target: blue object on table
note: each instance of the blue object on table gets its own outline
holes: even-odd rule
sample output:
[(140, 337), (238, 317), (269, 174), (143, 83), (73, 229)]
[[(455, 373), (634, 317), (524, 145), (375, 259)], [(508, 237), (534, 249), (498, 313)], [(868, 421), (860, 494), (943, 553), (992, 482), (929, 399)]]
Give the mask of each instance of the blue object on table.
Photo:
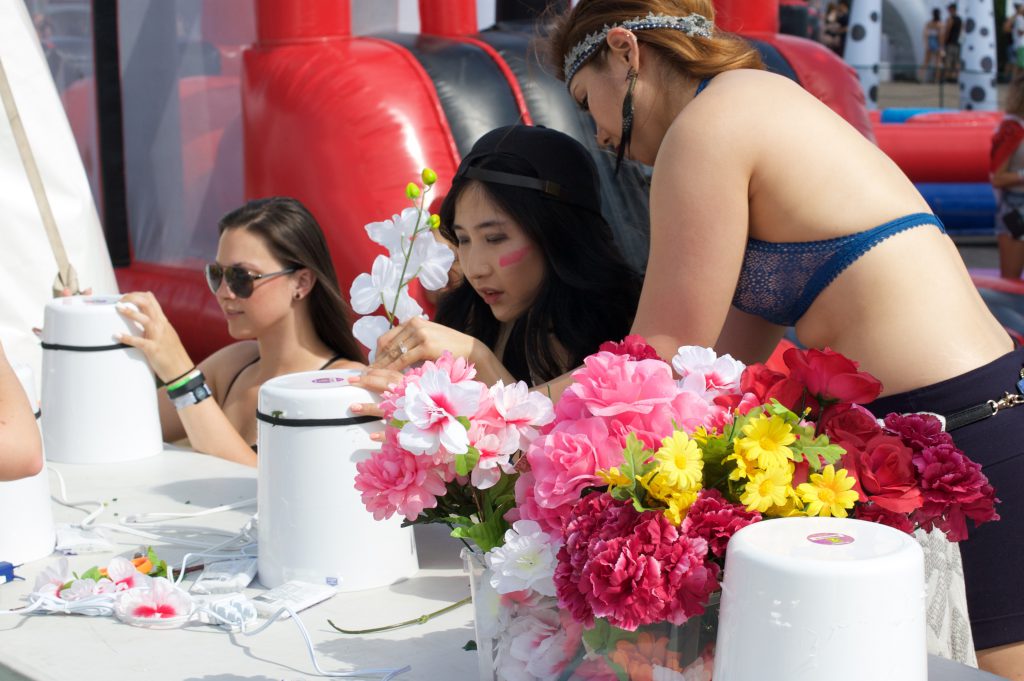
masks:
[(933, 211), (942, 221), (948, 233), (955, 235), (993, 235), (996, 210), (996, 201), (991, 185), (987, 183), (919, 183), (915, 185)]
[(10, 582), (16, 579), (22, 579), (15, 576), (14, 571), (15, 566), (12, 563), (4, 561), (0, 561), (0, 581), (5, 583)]
[(944, 108), (900, 107), (882, 109), (880, 121), (883, 123), (904, 123), (908, 119), (916, 115), (924, 113), (945, 112), (950, 112), (959, 111), (956, 109)]

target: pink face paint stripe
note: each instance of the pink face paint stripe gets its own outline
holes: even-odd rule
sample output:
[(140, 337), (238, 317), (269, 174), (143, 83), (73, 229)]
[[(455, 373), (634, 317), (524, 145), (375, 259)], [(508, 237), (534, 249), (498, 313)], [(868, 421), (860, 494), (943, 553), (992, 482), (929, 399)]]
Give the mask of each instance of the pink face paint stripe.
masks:
[(525, 247), (507, 254), (499, 258), (498, 263), (503, 269), (516, 264), (523, 260), (523, 259), (530, 250), (530, 246), (525, 246)]

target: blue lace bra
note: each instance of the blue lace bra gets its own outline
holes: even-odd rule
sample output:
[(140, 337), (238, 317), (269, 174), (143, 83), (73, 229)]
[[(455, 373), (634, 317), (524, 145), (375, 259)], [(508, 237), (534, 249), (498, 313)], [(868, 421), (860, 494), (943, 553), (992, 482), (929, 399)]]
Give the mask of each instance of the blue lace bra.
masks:
[(926, 213), (915, 213), (886, 223), (872, 229), (831, 239), (815, 241), (780, 243), (748, 239), (745, 255), (733, 301), (735, 308), (783, 326), (794, 326), (822, 291), (856, 260), (883, 240), (898, 233), (920, 226), (933, 225), (945, 234), (944, 226), (936, 216)]

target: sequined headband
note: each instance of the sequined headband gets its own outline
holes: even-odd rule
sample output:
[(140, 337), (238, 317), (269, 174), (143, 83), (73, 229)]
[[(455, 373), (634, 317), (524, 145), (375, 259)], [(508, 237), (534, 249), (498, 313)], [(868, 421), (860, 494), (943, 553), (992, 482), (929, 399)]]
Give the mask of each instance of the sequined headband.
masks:
[(613, 26), (605, 25), (602, 30), (588, 35), (571, 49), (564, 60), (563, 71), (567, 86), (577, 72), (598, 50), (605, 41), (608, 33), (614, 28), (621, 27), (633, 31), (667, 28), (680, 31), (689, 36), (712, 37), (714, 25), (708, 18), (696, 13), (681, 17), (650, 12), (646, 17), (638, 17)]

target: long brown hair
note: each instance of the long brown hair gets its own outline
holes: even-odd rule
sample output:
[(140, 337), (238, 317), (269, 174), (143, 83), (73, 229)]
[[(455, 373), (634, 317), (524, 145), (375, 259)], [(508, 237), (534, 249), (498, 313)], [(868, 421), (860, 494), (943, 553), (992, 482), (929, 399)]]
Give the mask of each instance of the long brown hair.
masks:
[[(602, 31), (607, 26), (614, 26), (653, 13), (681, 17), (696, 13), (714, 22), (714, 8), (711, 0), (581, 0), (574, 9), (556, 18), (547, 40), (547, 56), (555, 74), (564, 81), (564, 60), (569, 51), (589, 34)], [(764, 69), (764, 65), (757, 50), (740, 37), (716, 30), (711, 38), (694, 37), (672, 28), (639, 30), (635, 32), (639, 44), (646, 45), (676, 70), (692, 78), (699, 79), (709, 78), (725, 71), (742, 68)], [(599, 48), (591, 59), (604, 61), (607, 54), (607, 43)]]
[(344, 358), (356, 361), (365, 361), (361, 347), (352, 335), (349, 308), (341, 295), (337, 277), (322, 230), (314, 217), (299, 200), (286, 197), (271, 197), (251, 201), (225, 215), (219, 222), (219, 234), (231, 229), (243, 229), (261, 238), (273, 256), (284, 266), (309, 269), (317, 280), (309, 294), (309, 307), (314, 329), (321, 341), (336, 353)]

